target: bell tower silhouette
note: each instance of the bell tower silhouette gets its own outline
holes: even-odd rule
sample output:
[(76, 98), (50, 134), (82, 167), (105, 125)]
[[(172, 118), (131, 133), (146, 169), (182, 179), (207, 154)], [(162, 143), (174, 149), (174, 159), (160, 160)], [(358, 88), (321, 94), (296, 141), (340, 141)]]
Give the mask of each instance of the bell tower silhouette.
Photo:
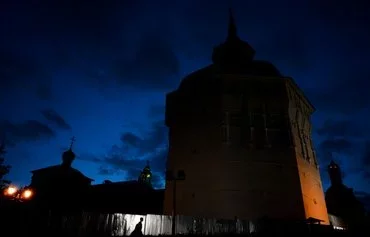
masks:
[(152, 173), (150, 167), (149, 162), (148, 160), (146, 165), (140, 174), (138, 180), (140, 183), (144, 183), (150, 186), (151, 188), (152, 186), (152, 182), (151, 184), (152, 178)]
[(339, 186), (343, 184), (342, 177), (341, 169), (340, 168), (338, 164), (337, 164), (332, 160), (329, 165), (328, 167), (328, 171), (332, 187), (333, 186)]
[(71, 139), (71, 141), (69, 149), (62, 154), (62, 166), (66, 168), (71, 168), (72, 163), (74, 160), (76, 156), (74, 152), (72, 150), (73, 145), (75, 141), (75, 137), (73, 136)]

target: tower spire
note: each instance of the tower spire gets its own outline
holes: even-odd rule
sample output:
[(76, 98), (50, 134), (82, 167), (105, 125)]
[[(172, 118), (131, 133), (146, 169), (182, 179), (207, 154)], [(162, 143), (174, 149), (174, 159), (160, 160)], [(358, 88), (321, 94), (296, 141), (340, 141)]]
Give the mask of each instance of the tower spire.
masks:
[(74, 136), (71, 139), (71, 141), (69, 149), (63, 153), (62, 158), (62, 165), (67, 168), (70, 168), (72, 163), (76, 156), (72, 150), (73, 145), (75, 141), (76, 140)]
[(76, 140), (74, 135), (71, 139), (70, 147), (69, 150), (72, 150), (73, 145)]
[(239, 37), (237, 35), (237, 28), (236, 26), (234, 16), (233, 18), (233, 13), (231, 8), (229, 8), (229, 18), (228, 35), (228, 39), (235, 38)]
[(228, 33), (225, 42), (215, 47), (213, 51), (212, 58), (213, 63), (218, 65), (221, 68), (233, 68), (243, 65), (249, 64), (253, 60), (255, 52), (253, 48), (246, 42), (240, 39), (237, 34), (237, 29), (234, 18), (233, 13), (231, 8), (229, 8), (229, 14)]

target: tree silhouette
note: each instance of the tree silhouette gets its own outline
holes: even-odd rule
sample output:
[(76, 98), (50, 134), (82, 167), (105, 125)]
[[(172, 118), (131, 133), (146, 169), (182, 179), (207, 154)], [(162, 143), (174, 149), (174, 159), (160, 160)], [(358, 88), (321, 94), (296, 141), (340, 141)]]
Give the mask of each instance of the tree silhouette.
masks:
[(6, 151), (6, 146), (4, 140), (0, 145), (0, 190), (4, 189), (10, 182), (10, 181), (4, 179), (4, 178), (9, 172), (11, 168), (11, 166), (7, 165), (4, 164), (5, 157)]

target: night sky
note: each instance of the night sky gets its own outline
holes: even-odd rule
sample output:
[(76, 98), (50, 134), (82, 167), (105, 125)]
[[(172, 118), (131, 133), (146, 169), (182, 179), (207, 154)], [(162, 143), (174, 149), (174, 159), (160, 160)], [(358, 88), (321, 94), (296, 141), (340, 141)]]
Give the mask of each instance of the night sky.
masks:
[(68, 148), (72, 136), (77, 137), (73, 148), (78, 157), (72, 165), (99, 183), (107, 179), (114, 181), (136, 179), (148, 159), (154, 172), (154, 183), (156, 187), (164, 187), (163, 177), (167, 148), (167, 130), (164, 124), (165, 93), (175, 89), (184, 75), (211, 63), (212, 48), (226, 39), (228, 20), (228, 8), (232, 6), (240, 37), (250, 43), (256, 51), (256, 58), (270, 61), (276, 65), (284, 75), (293, 77), (317, 109), (313, 117), (313, 136), (321, 169), (321, 173), (325, 190), (329, 184), (326, 166), (332, 158), (341, 165), (344, 173), (344, 182), (359, 194), (370, 194), (370, 124), (369, 120), (370, 52), (370, 8), (366, 0), (327, 0), (277, 1), (273, 0), (243, 1), (186, 0), (180, 1), (140, 0), (123, 1), (25, 1), (9, 0), (0, 2), (0, 135), (6, 137), (8, 145), (6, 161), (12, 168), (8, 178), (18, 185), (29, 185), (32, 170), (61, 163), (61, 152)]

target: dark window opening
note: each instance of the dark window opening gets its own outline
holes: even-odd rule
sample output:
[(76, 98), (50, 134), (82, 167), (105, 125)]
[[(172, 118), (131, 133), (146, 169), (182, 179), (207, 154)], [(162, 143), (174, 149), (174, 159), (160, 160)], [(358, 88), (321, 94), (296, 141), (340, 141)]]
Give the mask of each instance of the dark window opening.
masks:
[(230, 129), (230, 140), (231, 144), (236, 145), (241, 145), (241, 127), (233, 126), (231, 126)]
[(278, 114), (267, 114), (266, 117), (266, 126), (267, 128), (278, 129), (282, 129), (286, 127), (286, 121), (284, 115)]
[(257, 128), (253, 130), (254, 140), (255, 148), (260, 149), (264, 149), (266, 144), (266, 134), (265, 129), (261, 128)]
[(265, 119), (263, 114), (259, 114), (253, 113), (255, 114), (252, 114), (251, 122), (251, 126), (257, 128), (265, 128)]
[(228, 134), (227, 127), (226, 125), (222, 125), (221, 128), (221, 134), (222, 142), (227, 142), (228, 140)]
[(267, 132), (268, 139), (269, 141), (269, 146), (270, 144), (272, 148), (289, 148), (291, 143), (290, 140), (289, 131), (285, 130), (272, 129), (268, 129)]
[(233, 126), (240, 127), (242, 124), (243, 123), (242, 118), (242, 114), (240, 113), (230, 113), (230, 119), (229, 117), (230, 125)]
[(264, 104), (256, 103), (251, 102), (251, 106), (250, 107), (252, 111), (250, 112), (257, 113), (264, 113), (265, 109), (265, 105)]
[(251, 129), (248, 125), (241, 127), (241, 140), (242, 144), (249, 144), (252, 140), (252, 134)]

